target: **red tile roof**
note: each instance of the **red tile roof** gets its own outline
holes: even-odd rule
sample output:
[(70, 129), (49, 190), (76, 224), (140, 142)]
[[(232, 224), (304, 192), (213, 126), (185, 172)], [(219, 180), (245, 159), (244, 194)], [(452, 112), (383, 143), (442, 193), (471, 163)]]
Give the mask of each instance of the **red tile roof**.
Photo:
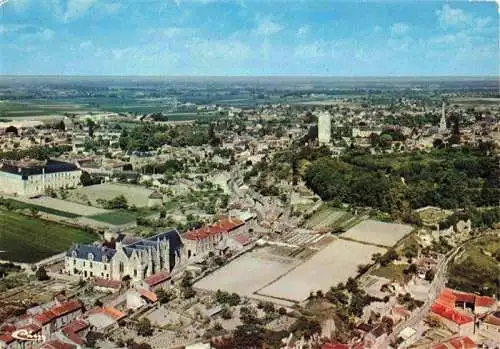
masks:
[(221, 219), (215, 223), (209, 226), (202, 227), (202, 228), (186, 232), (184, 237), (189, 240), (201, 240), (208, 237), (230, 232), (239, 227), (245, 224), (245, 222), (239, 219), (235, 218), (230, 218), (228, 219)]
[(152, 287), (157, 285), (171, 278), (169, 271), (164, 270), (145, 278), (144, 281), (147, 284)]
[(392, 309), (392, 313), (395, 314), (396, 314), (402, 317), (409, 317), (411, 314), (405, 307), (401, 306), (394, 306)]
[(15, 341), (16, 339), (9, 334), (2, 334), (4, 335), (0, 335), (0, 342), (2, 342), (6, 344), (9, 344)]
[(85, 340), (80, 336), (77, 334), (73, 332), (63, 331), (64, 336), (69, 340), (75, 344), (81, 346), (85, 344)]
[(141, 296), (154, 303), (158, 301), (158, 299), (157, 295), (153, 292), (149, 291), (145, 289), (139, 288), (138, 291)]
[(251, 241), (249, 237), (247, 235), (243, 234), (239, 234), (232, 237), (232, 239), (233, 239), (237, 242), (244, 246), (248, 245)]
[(500, 311), (496, 311), (496, 312), (489, 314), (485, 317), (484, 322), (485, 322), (492, 325), (499, 326), (500, 326)]
[(472, 317), (466, 314), (461, 313), (454, 309), (438, 303), (434, 303), (431, 307), (431, 311), (435, 314), (452, 321), (459, 325), (467, 324), (473, 321)]
[(11, 324), (7, 323), (9, 324), (4, 324), (0, 326), (0, 332), (3, 333), (11, 333), (17, 329), (15, 325)]
[(63, 332), (70, 332), (77, 333), (89, 327), (90, 326), (88, 322), (82, 319), (75, 319), (69, 324), (63, 328)]
[(40, 314), (36, 315), (33, 319), (40, 324), (44, 325), (56, 319), (61, 316), (68, 314), (81, 309), (83, 305), (77, 300), (70, 300), (60, 305), (52, 307), (52, 308)]
[(110, 316), (114, 318), (117, 321), (126, 317), (126, 314), (113, 307), (106, 307), (102, 309), (105, 311), (103, 312)]
[(496, 300), (494, 298), (485, 296), (478, 296), (472, 293), (463, 292), (455, 290), (449, 289), (444, 289), (441, 293), (436, 302), (449, 307), (455, 307), (455, 302), (463, 302), (473, 304), (478, 307), (491, 307), (496, 304)]
[(99, 287), (114, 289), (118, 290), (119, 289), (121, 288), (121, 281), (117, 280), (113, 280), (97, 277), (96, 277), (93, 282), (93, 285)]
[(30, 324), (26, 326), (24, 326), (18, 329), (24, 329), (28, 331), (30, 333), (36, 333), (40, 331), (41, 331), (41, 327), (35, 324)]
[(454, 308), (455, 306), (456, 297), (454, 293), (449, 289), (444, 289), (436, 300), (435, 302), (439, 304), (441, 304), (445, 306)]
[(117, 321), (127, 316), (126, 315), (126, 314), (113, 307), (98, 307), (91, 309), (86, 312), (87, 315), (96, 314), (103, 314), (108, 316), (112, 318), (116, 321)]
[(475, 302), (476, 295), (472, 294), (473, 293), (462, 292), (455, 290), (451, 290), (451, 292), (455, 295), (457, 303), (458, 302), (464, 302), (474, 304)]
[(496, 300), (494, 298), (486, 296), (476, 296), (475, 301), (475, 307), (491, 307), (495, 305), (496, 304)]
[(323, 349), (349, 349), (349, 346), (344, 344), (326, 343), (320, 348)]
[(439, 344), (433, 346), (432, 349), (476, 349), (477, 347), (476, 343), (473, 340), (466, 336), (459, 336), (461, 337), (457, 337), (449, 339)]
[(40, 348), (41, 349), (75, 349), (76, 347), (77, 346), (73, 345), (59, 341), (60, 340), (53, 340), (43, 344)]

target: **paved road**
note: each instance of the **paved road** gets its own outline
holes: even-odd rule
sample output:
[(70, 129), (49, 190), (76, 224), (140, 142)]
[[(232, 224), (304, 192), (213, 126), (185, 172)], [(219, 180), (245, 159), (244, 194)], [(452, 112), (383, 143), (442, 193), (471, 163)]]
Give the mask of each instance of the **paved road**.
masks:
[[(398, 335), (404, 328), (411, 327), (415, 328), (417, 331), (417, 335), (423, 332), (422, 324), (421, 324), (427, 315), (432, 305), (445, 286), (446, 282), (447, 269), (449, 264), (457, 255), (462, 249), (463, 243), (450, 252), (439, 264), (434, 278), (430, 286), (428, 296), (423, 306), (411, 313), (410, 318), (396, 327), (392, 335), (388, 337), (385, 343), (380, 347), (389, 347), (390, 340), (396, 339)], [(413, 337), (417, 339), (417, 336)]]
[(381, 347), (389, 347), (390, 340), (396, 338), (400, 331), (407, 327), (412, 327), (417, 330), (417, 334), (414, 338), (417, 340), (424, 330), (422, 322), (429, 312), (431, 306), (442, 290), (445, 286), (446, 283), (447, 269), (449, 265), (459, 254), (463, 254), (465, 251), (464, 246), (471, 241), (483, 238), (485, 234), (468, 239), (448, 253), (438, 266), (434, 279), (431, 284), (428, 297), (423, 306), (413, 313), (408, 320), (398, 325), (392, 334)]

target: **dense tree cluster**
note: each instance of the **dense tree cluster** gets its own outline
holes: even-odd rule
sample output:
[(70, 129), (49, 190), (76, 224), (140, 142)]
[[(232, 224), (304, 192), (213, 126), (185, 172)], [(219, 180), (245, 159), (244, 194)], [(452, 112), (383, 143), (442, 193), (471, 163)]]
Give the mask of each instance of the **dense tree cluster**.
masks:
[(496, 296), (500, 296), (500, 265), (497, 258), (497, 249), (487, 253), (485, 247), (489, 245), (497, 247), (500, 242), (499, 237), (491, 237), (492, 241), (474, 246), (468, 248), (466, 257), (457, 261), (449, 267), (448, 276), (448, 281), (447, 286), (465, 291), (477, 293), (483, 295)]
[(62, 154), (71, 150), (73, 148), (69, 145), (64, 145), (60, 146), (55, 146), (51, 147), (43, 146), (37, 146), (27, 149), (8, 151), (0, 152), (0, 159), (20, 160), (24, 158), (28, 158), (40, 160), (47, 160), (58, 156)]
[(123, 130), (119, 140), (120, 148), (127, 151), (147, 151), (154, 150), (164, 145), (168, 145), (180, 147), (189, 146), (199, 146), (207, 144), (214, 146), (220, 145), (220, 139), (216, 137), (212, 126), (204, 127), (189, 125), (165, 126), (146, 123), (129, 130), (125, 129)]
[(409, 220), (408, 214), (412, 209), (430, 205), (450, 209), (477, 206), (496, 206), (500, 198), (498, 160), (476, 149), (466, 148), (462, 149), (453, 149), (435, 150), (429, 153), (395, 154), (374, 156), (362, 153), (351, 153), (338, 160), (327, 158), (320, 158), (312, 162), (305, 175), (307, 185), (324, 199), (340, 203), (346, 203), (356, 206), (368, 206), (392, 213), (394, 217)]

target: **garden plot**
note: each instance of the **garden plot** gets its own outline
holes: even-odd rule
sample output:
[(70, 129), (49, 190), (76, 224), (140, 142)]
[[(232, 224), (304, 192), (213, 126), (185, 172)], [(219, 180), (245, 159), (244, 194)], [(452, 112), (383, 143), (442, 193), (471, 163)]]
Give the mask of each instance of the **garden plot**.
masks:
[(120, 195), (124, 196), (130, 206), (134, 205), (137, 207), (143, 207), (148, 205), (148, 197), (151, 193), (153, 191), (142, 186), (116, 183), (104, 183), (75, 189), (70, 191), (68, 198), (73, 201), (85, 204), (89, 202), (94, 206), (100, 206), (97, 202), (98, 199), (106, 200), (110, 200)]
[(357, 274), (357, 265), (369, 263), (374, 253), (384, 253), (386, 249), (374, 246), (341, 239), (336, 239), (326, 247), (276, 281), (258, 291), (260, 295), (300, 302), (308, 298), (311, 292), (315, 292), (319, 290), (327, 291), (332, 286), (336, 285), (340, 282), (346, 282), (349, 277), (355, 277)]
[(275, 280), (286, 273), (301, 262), (292, 258), (284, 257), (272, 254), (268, 248), (264, 248), (246, 253), (196, 283), (193, 287), (215, 291), (219, 289), (229, 292), (235, 292), (241, 295), (250, 296), (256, 291)]
[(305, 224), (305, 228), (317, 230), (332, 228), (342, 222), (352, 217), (352, 214), (344, 211), (335, 209), (326, 206), (322, 206), (311, 218), (309, 218)]
[(71, 213), (80, 216), (87, 216), (103, 214), (110, 212), (109, 210), (88, 206), (55, 198), (49, 197), (42, 197), (38, 198), (23, 200), (22, 201), (40, 206), (54, 209)]
[(371, 220), (365, 220), (360, 223), (341, 235), (341, 237), (350, 239), (366, 243), (390, 247), (394, 246), (396, 243), (413, 230), (413, 226), (393, 223), (388, 223)]

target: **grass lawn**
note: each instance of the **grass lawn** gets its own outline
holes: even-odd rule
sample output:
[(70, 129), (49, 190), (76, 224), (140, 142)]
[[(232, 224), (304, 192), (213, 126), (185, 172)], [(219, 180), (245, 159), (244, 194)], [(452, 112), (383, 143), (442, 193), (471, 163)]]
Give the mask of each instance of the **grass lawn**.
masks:
[(34, 208), (41, 212), (44, 212), (50, 214), (56, 215), (67, 218), (74, 218), (81, 217), (78, 215), (73, 213), (62, 211), (55, 209), (47, 207), (37, 205), (23, 202), (12, 199), (7, 199), (7, 201), (11, 204), (14, 209), (27, 209)]
[(0, 252), (0, 259), (31, 263), (64, 251), (74, 243), (88, 243), (94, 241), (97, 237), (83, 230), (64, 225), (35, 218), (4, 210), (0, 210)]
[(114, 211), (116, 212), (109, 213), (90, 216), (88, 218), (94, 219), (94, 220), (103, 222), (115, 225), (120, 225), (130, 223), (136, 220), (137, 214), (133, 212), (123, 211)]
[(403, 272), (408, 266), (408, 264), (395, 264), (391, 263), (386, 266), (382, 267), (381, 267), (373, 272), (372, 274), (377, 276), (386, 278), (390, 280), (400, 280), (403, 274)]

